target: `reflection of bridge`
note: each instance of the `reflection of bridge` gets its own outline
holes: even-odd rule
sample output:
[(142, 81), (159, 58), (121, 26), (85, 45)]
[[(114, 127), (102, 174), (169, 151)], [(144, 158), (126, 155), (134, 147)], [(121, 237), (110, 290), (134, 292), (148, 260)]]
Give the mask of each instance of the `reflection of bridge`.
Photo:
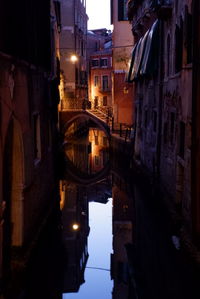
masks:
[(98, 172), (93, 174), (89, 174), (81, 172), (65, 155), (65, 166), (67, 170), (64, 175), (63, 179), (65, 180), (72, 181), (77, 184), (80, 185), (86, 186), (91, 185), (93, 185), (102, 180), (109, 175), (110, 171), (110, 165), (109, 160), (106, 164), (103, 169), (102, 169)]
[(64, 132), (70, 125), (71, 124), (78, 119), (89, 120), (93, 121), (96, 125), (106, 133), (107, 137), (110, 137), (110, 122), (109, 118), (102, 114), (96, 111), (90, 110), (81, 110), (76, 109), (72, 110), (69, 109), (69, 110), (62, 111), (59, 113), (60, 127), (61, 132)]

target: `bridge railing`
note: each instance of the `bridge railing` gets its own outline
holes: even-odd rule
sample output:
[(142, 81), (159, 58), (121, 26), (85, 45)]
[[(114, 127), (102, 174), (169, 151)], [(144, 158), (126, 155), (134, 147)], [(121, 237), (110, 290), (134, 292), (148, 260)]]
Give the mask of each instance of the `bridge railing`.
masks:
[(61, 101), (61, 110), (65, 111), (66, 110), (79, 110), (83, 109), (83, 110), (87, 108), (87, 104), (85, 100), (83, 99), (70, 98), (66, 101)]
[(133, 139), (134, 133), (134, 128), (133, 124), (131, 125), (129, 125), (125, 123), (115, 123), (114, 121), (114, 117), (112, 120), (112, 133), (116, 134), (125, 139), (125, 141)]

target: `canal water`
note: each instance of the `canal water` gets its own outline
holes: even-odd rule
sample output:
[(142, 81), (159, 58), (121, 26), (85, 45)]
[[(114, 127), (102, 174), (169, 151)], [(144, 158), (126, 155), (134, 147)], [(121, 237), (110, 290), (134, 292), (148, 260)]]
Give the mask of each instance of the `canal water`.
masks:
[(63, 299), (72, 298), (99, 298), (112, 299), (112, 293), (113, 283), (110, 276), (110, 258), (112, 251), (112, 198), (105, 204), (94, 202), (89, 203), (89, 219), (90, 231), (88, 239), (88, 248), (89, 258), (88, 258), (84, 273), (84, 282), (77, 293), (63, 293)]
[(124, 299), (200, 299), (199, 272), (194, 266), (181, 249), (176, 249), (172, 241), (172, 231), (169, 217), (159, 198), (149, 190), (144, 181), (138, 178), (130, 166), (130, 162), (122, 148), (121, 152), (109, 148), (110, 140), (106, 134), (92, 123), (77, 121), (68, 128), (63, 139), (64, 169), (60, 182), (59, 208), (51, 217), (49, 223), (42, 233), (27, 269), (19, 275), (15, 276), (2, 298), (12, 299)]

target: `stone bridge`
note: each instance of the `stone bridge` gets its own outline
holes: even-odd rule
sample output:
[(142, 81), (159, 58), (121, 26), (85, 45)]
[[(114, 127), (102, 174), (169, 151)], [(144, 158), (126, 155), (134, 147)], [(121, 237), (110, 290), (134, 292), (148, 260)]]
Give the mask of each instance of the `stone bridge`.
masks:
[(110, 127), (108, 123), (107, 125), (107, 121), (106, 116), (102, 115), (95, 111), (89, 110), (83, 110), (79, 109), (81, 110), (67, 110), (59, 112), (59, 118), (60, 130), (63, 134), (67, 128), (75, 121), (80, 118), (84, 120), (92, 120), (98, 127), (104, 131), (108, 138), (109, 137), (110, 139)]

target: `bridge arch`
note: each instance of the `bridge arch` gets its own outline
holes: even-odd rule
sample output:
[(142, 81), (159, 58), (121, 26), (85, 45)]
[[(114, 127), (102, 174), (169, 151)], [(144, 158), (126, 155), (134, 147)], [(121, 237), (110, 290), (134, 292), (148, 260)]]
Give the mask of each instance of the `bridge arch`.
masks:
[(79, 119), (92, 120), (99, 128), (103, 130), (108, 138), (109, 140), (110, 138), (110, 127), (104, 122), (98, 118), (91, 114), (86, 111), (84, 112), (79, 112), (67, 119), (67, 116), (65, 121), (64, 117), (61, 124), (61, 130), (63, 134), (64, 134), (69, 126), (74, 122)]

